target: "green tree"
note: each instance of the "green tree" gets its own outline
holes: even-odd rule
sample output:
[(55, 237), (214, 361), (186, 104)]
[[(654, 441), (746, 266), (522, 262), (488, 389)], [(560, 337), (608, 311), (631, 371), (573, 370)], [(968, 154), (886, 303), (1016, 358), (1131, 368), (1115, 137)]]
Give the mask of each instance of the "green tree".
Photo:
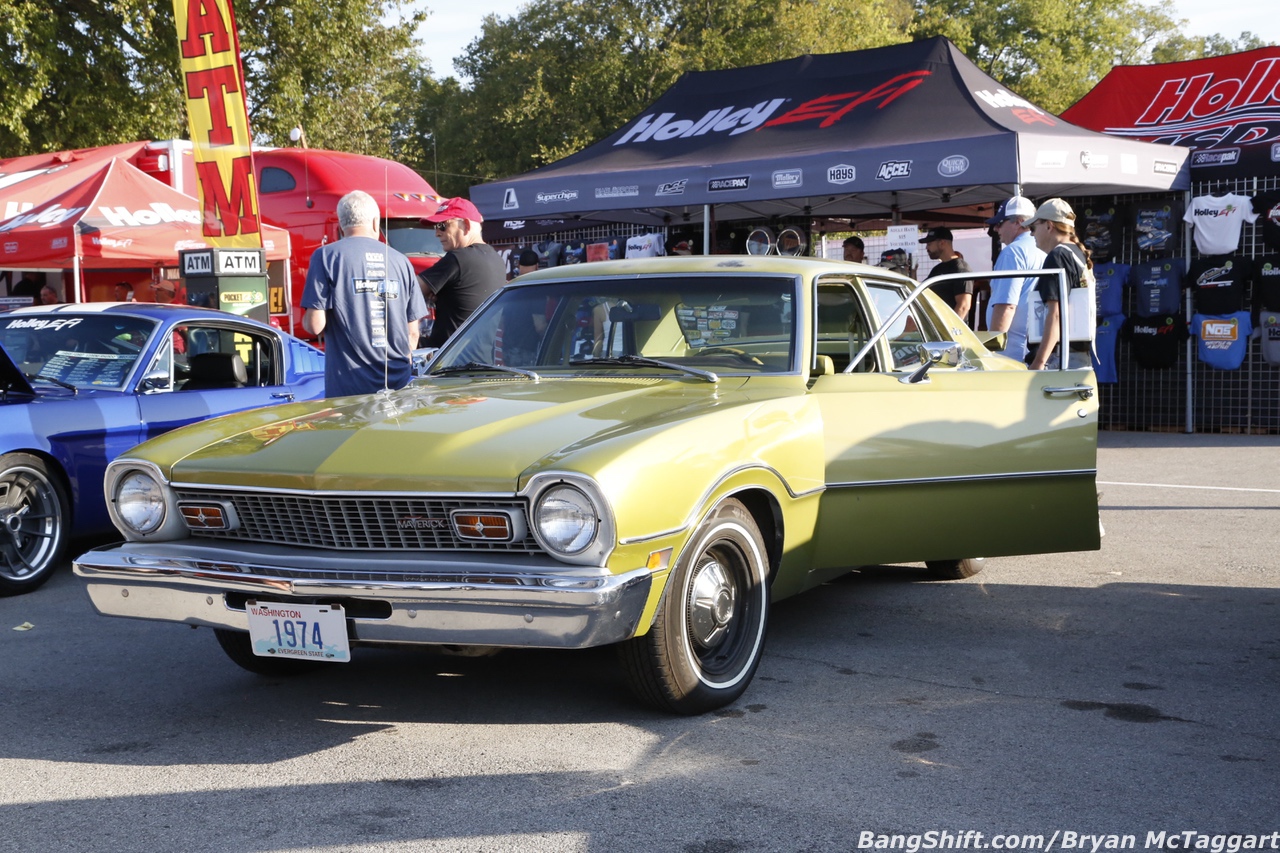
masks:
[[(94, 146), (134, 140), (184, 137), (188, 134), (171, 0), (0, 0), (0, 156)], [(312, 145), (386, 156), (404, 145), (408, 122), (400, 113), (401, 104), (409, 103), (415, 75), (427, 73), (411, 35), (425, 15), (412, 13), (391, 24), (384, 21), (402, 6), (402, 0), (236, 0), (235, 5), (245, 70), (251, 127), (260, 143), (287, 144), (290, 129), (302, 124)]]
[(1184, 36), (1180, 34), (1166, 39), (1152, 49), (1151, 62), (1161, 63), (1190, 60), (1252, 50), (1267, 46), (1266, 42), (1247, 30), (1234, 40), (1221, 35), (1203, 36)]
[(605, 137), (665, 91), (683, 72), (718, 69), (774, 61), (809, 53), (854, 50), (907, 40), (912, 11), (908, 0), (754, 0), (534, 0), (512, 18), (485, 17), (481, 35), (455, 63), (467, 82), (441, 82), (422, 102), (417, 117), (418, 133), (434, 135), (443, 171), (473, 177), (445, 184), (452, 192), (464, 192), (466, 184), (495, 179), (552, 162)]
[(1020, 95), (1054, 113), (1060, 113), (1091, 89), (1114, 65), (1148, 63), (1154, 46), (1178, 35), (1180, 22), (1174, 19), (1171, 0), (1151, 6), (1137, 0), (916, 0), (917, 21), (916, 38), (945, 35), (985, 72)]

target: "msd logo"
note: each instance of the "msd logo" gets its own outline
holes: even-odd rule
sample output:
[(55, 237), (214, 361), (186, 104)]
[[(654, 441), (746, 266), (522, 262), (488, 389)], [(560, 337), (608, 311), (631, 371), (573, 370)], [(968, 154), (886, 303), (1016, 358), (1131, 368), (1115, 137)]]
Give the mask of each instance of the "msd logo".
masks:
[(898, 178), (910, 177), (911, 171), (912, 161), (887, 161), (880, 164), (876, 174), (876, 180), (891, 181)]

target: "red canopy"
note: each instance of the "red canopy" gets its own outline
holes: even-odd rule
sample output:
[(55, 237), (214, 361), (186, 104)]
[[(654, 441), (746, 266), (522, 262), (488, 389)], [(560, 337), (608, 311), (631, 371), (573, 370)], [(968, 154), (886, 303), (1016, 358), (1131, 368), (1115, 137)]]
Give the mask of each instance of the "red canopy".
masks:
[(129, 160), (146, 147), (147, 142), (135, 142), (95, 148), (53, 153), (38, 154), (0, 160), (0, 221), (24, 212), (72, 188), (102, 169), (107, 163), (117, 158)]
[[(202, 234), (200, 202), (141, 172), (123, 159), (112, 159), (87, 179), (19, 215), (0, 221), (0, 266), (11, 268), (130, 268), (177, 264), (179, 250), (210, 247)], [(289, 258), (289, 232), (263, 224), (262, 234), (268, 261)]]
[(1190, 162), (1193, 180), (1280, 174), (1280, 47), (1267, 47), (1251, 51), (1197, 60), (1145, 66), (1120, 66), (1112, 69), (1087, 95), (1061, 115), (1069, 122), (1114, 136), (1192, 148)]

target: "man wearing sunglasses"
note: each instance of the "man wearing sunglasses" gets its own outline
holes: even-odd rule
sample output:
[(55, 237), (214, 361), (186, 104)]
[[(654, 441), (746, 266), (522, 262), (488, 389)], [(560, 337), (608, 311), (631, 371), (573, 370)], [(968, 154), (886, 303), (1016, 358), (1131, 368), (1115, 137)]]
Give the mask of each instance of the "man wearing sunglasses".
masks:
[(440, 347), (489, 295), (503, 286), (506, 281), (505, 268), (501, 256), (482, 239), (481, 226), (483, 218), (475, 205), (465, 198), (450, 198), (441, 203), (436, 213), (425, 217), (425, 221), (432, 223), (446, 253), (440, 261), (419, 276), (425, 296), (435, 301), (435, 318), (432, 330), (424, 346)]
[[(1027, 198), (1015, 195), (997, 208), (993, 217), (986, 220), (1004, 245), (993, 267), (997, 271), (1035, 270), (1041, 268), (1046, 254), (1037, 247), (1026, 223), (1036, 215), (1036, 206)], [(1001, 278), (991, 280), (991, 290), (986, 317), (988, 330), (1007, 332), (1007, 341), (1003, 354), (1023, 362), (1028, 352), (1027, 337), (1029, 294), (1036, 284), (1036, 278)]]

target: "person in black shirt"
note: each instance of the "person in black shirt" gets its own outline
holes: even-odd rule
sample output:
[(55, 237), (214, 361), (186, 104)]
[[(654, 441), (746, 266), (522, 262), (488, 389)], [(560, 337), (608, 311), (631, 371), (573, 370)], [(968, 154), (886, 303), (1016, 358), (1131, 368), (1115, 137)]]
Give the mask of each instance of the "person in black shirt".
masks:
[(418, 276), (427, 299), (435, 301), (435, 321), (424, 347), (438, 347), (494, 292), (506, 283), (504, 263), (496, 251), (483, 241), (481, 231), (482, 215), (468, 199), (452, 198), (444, 201), (435, 214), (425, 217), (425, 221), (433, 223), (446, 254), (439, 262)]
[[(946, 274), (972, 272), (971, 268), (963, 258), (953, 250), (953, 232), (947, 227), (937, 227), (929, 230), (925, 237), (918, 241), (924, 245), (930, 258), (941, 262), (933, 268), (928, 277), (932, 278)], [(953, 280), (930, 288), (941, 297), (967, 322), (972, 304), (974, 289), (974, 280)]]

